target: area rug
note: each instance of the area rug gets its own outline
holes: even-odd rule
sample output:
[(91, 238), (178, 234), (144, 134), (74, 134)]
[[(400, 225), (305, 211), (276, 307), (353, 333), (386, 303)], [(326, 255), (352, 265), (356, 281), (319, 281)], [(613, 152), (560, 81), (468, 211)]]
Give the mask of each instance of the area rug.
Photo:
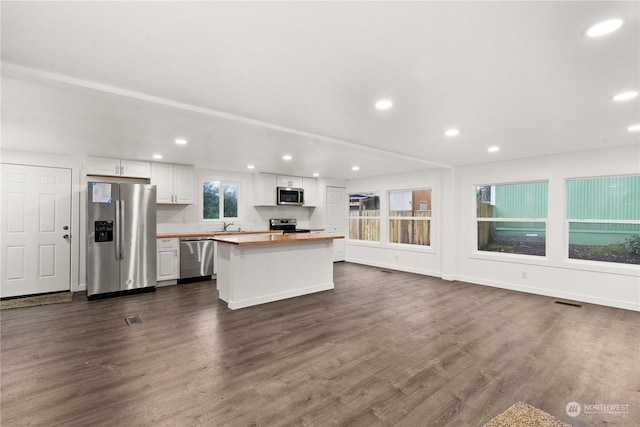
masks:
[(484, 427), (570, 427), (572, 426), (557, 419), (549, 414), (534, 407), (521, 402), (518, 402), (496, 417), (484, 425)]
[(59, 293), (55, 293), (25, 297), (7, 299), (0, 301), (0, 309), (10, 309), (27, 307), (45, 305), (51, 304), (68, 303), (72, 301), (73, 292), (61, 292)]

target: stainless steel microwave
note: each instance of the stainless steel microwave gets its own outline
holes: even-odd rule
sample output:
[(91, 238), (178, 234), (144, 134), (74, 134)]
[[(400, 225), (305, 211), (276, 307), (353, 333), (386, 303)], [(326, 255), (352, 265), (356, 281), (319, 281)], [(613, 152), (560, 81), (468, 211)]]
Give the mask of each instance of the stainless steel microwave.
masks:
[(304, 190), (300, 188), (281, 187), (277, 187), (277, 205), (296, 205), (300, 206), (304, 205)]

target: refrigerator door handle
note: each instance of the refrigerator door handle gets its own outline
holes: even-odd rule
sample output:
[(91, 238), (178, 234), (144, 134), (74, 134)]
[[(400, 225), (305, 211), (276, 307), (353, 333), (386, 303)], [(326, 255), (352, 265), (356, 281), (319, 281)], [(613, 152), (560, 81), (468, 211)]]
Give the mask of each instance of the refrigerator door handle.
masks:
[(116, 199), (115, 204), (115, 219), (114, 223), (115, 227), (115, 259), (118, 260), (120, 259), (120, 220), (119, 216), (120, 212), (120, 201)]
[(121, 234), (119, 237), (120, 242), (120, 259), (124, 259), (124, 249), (122, 244), (123, 238), (122, 234), (124, 229), (125, 229), (125, 201), (121, 199), (120, 204), (120, 226), (119, 230)]

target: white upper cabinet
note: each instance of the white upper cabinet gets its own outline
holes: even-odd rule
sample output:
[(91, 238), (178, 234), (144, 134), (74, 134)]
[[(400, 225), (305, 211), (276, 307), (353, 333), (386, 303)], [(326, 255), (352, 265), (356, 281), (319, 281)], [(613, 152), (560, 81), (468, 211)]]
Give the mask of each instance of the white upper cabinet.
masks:
[(150, 178), (151, 174), (151, 163), (138, 161), (115, 159), (108, 158), (88, 157), (87, 160), (87, 174), (90, 175), (116, 176), (138, 178)]
[(303, 184), (303, 177), (291, 176), (277, 175), (277, 187), (285, 187), (298, 188), (302, 188)]
[(175, 201), (174, 203), (183, 204), (192, 204), (196, 203), (195, 176), (194, 168), (192, 166), (174, 165), (173, 170), (174, 183)]
[(317, 204), (317, 179), (313, 178), (303, 177), (302, 180), (302, 187), (304, 190), (304, 206), (309, 207), (315, 207)]
[(287, 176), (264, 173), (259, 173), (254, 176), (254, 206), (276, 206), (277, 202), (276, 191), (276, 187), (283, 187), (300, 188), (304, 189), (304, 206), (309, 207), (315, 207), (317, 203), (317, 180), (314, 178)]
[(151, 184), (156, 185), (156, 200), (158, 204), (194, 204), (196, 199), (195, 184), (195, 175), (193, 166), (178, 165), (159, 163), (151, 163)]
[(276, 175), (264, 173), (259, 173), (254, 175), (254, 206), (276, 206), (276, 187), (277, 179)]

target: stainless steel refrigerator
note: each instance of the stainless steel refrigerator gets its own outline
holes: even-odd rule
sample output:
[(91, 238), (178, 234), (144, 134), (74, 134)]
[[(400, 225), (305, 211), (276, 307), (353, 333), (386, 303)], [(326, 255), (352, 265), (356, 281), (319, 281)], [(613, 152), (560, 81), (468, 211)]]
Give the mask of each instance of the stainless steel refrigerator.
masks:
[(157, 282), (156, 257), (156, 190), (155, 185), (101, 182), (88, 182), (88, 191), (87, 226), (88, 224), (86, 269), (87, 273), (87, 294), (90, 299), (139, 291), (154, 290)]

